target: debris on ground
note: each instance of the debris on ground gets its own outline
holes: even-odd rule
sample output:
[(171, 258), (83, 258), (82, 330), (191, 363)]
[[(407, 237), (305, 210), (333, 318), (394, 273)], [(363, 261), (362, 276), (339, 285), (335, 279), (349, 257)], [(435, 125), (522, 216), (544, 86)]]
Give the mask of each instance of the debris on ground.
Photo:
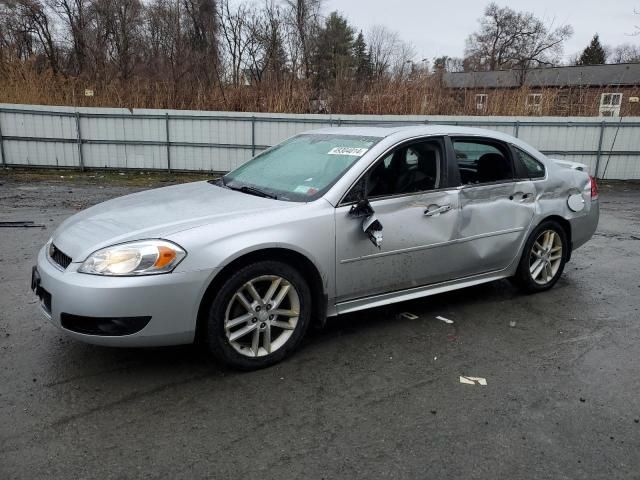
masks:
[(477, 385), (486, 386), (487, 382), (485, 378), (479, 377), (461, 376), (459, 377), (460, 383), (473, 385)]
[(415, 320), (419, 318), (419, 317), (409, 312), (403, 312), (399, 314), (399, 317), (402, 318), (410, 320)]
[(516, 326), (516, 322), (514, 321), (510, 321), (509, 324), (510, 327), (513, 328)]
[(0, 228), (45, 228), (44, 224), (36, 224), (32, 221), (0, 221)]
[(441, 316), (436, 316), (436, 319), (440, 320), (448, 324), (452, 324), (455, 323), (451, 320)]

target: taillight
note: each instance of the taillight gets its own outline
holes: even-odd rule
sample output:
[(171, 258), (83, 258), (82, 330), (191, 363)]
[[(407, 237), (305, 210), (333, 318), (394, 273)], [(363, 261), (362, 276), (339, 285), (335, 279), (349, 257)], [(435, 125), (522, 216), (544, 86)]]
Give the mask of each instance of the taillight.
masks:
[(591, 176), (590, 177), (591, 199), (593, 200), (598, 199), (598, 188), (597, 183), (595, 177)]

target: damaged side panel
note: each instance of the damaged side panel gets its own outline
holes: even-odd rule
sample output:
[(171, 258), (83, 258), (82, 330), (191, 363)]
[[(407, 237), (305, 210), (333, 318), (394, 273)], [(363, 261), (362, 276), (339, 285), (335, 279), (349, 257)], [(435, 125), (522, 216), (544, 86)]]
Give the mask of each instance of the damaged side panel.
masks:
[(458, 272), (460, 277), (504, 269), (514, 261), (517, 253), (525, 240), (534, 216), (536, 201), (536, 188), (530, 180), (490, 185), (463, 187), (460, 191), (460, 223), (459, 238), (465, 252), (466, 261), (462, 271)]

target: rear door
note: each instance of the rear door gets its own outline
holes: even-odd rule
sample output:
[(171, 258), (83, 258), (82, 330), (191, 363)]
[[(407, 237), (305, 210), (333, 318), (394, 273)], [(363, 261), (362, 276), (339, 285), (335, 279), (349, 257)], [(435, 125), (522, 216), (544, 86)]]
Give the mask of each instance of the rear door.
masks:
[(516, 161), (509, 145), (493, 139), (481, 137), (451, 137), (461, 186), (459, 198), (460, 208), (460, 218), (458, 240), (464, 246), (465, 266), (460, 276), (467, 276), (504, 269), (514, 261), (534, 216), (536, 194), (533, 182), (522, 173), (522, 169)]

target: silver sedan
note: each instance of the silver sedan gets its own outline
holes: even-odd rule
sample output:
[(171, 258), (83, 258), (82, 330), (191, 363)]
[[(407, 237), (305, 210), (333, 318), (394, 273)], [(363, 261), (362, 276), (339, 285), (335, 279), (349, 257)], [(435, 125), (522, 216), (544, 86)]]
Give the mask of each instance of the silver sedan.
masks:
[(589, 240), (596, 228), (599, 215), (597, 186), (582, 164), (552, 160), (517, 138), (491, 131), (443, 126), (388, 128), (338, 128), (318, 130), (298, 135), (268, 150), (218, 180), (173, 186), (129, 195), (95, 206), (66, 219), (39, 253), (31, 284), (47, 317), (74, 338), (91, 343), (116, 346), (154, 346), (202, 342), (214, 357), (240, 370), (264, 367), (283, 359), (297, 347), (311, 323), (323, 324), (327, 317), (507, 278), (527, 292), (541, 292), (554, 286), (574, 250)]

